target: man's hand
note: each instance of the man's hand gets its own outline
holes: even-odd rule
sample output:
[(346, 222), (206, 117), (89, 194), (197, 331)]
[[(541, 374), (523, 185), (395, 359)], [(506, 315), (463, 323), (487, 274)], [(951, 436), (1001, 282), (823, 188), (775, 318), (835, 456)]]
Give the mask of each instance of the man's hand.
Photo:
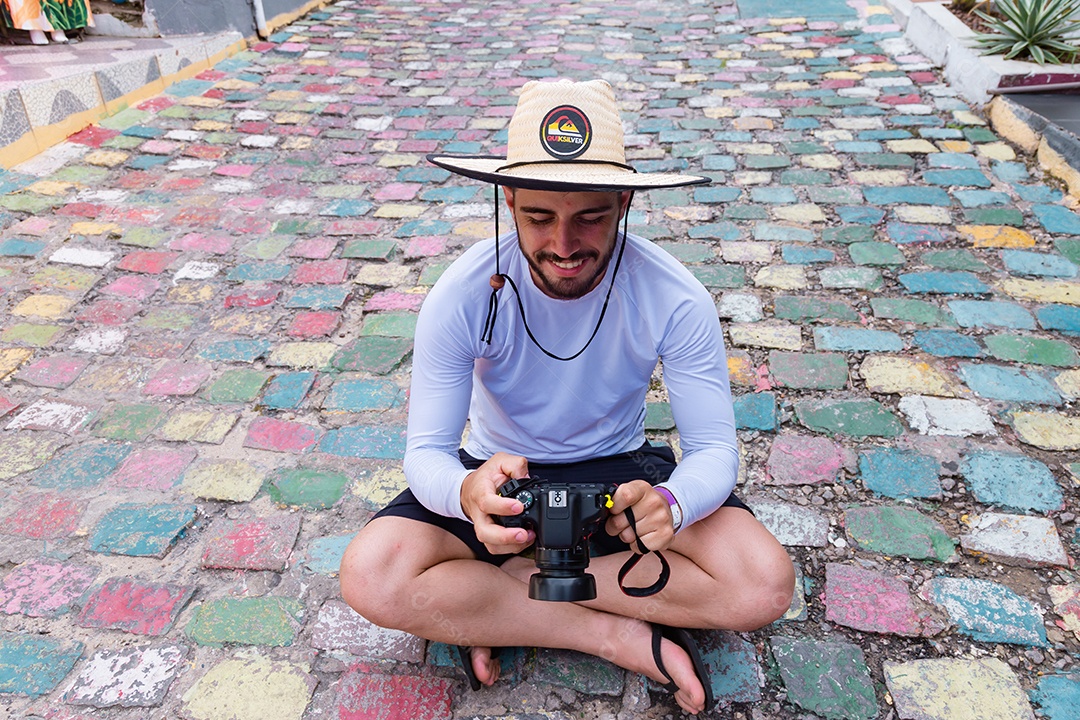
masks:
[(522, 503), (513, 498), (503, 498), (495, 491), (510, 478), (528, 478), (528, 466), (526, 458), (498, 452), (476, 470), (466, 476), (461, 489), (461, 506), (466, 515), (472, 520), (477, 538), (494, 554), (515, 554), (521, 552), (534, 542), (536, 533), (520, 528), (506, 528), (493, 521), (492, 514), (505, 516), (520, 514), (524, 509)]
[[(608, 535), (617, 536), (637, 552), (637, 545), (635, 541), (638, 537), (650, 551), (659, 551), (666, 549), (671, 543), (674, 537), (673, 519), (667, 499), (657, 491), (645, 480), (635, 480), (619, 486), (614, 495), (610, 516), (605, 527)], [(631, 527), (624, 511), (628, 507), (632, 508), (636, 524), (637, 536)]]

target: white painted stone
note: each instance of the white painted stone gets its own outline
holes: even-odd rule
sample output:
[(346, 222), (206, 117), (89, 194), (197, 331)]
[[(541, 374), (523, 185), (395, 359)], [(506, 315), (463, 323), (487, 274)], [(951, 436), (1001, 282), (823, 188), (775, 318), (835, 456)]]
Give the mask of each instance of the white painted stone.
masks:
[(174, 276), (174, 280), (181, 280), (185, 279), (196, 280), (208, 279), (217, 275), (220, 270), (220, 266), (214, 263), (198, 261), (189, 261), (177, 271)]
[(59, 263), (77, 265), (87, 267), (103, 267), (114, 257), (114, 253), (106, 251), (95, 250), (88, 248), (69, 247), (60, 248), (50, 256), (49, 261)]
[(252, 192), (258, 187), (257, 184), (251, 181), (237, 178), (229, 178), (216, 182), (211, 186), (214, 191), (226, 194), (240, 194)]
[(54, 173), (63, 167), (70, 161), (81, 158), (92, 149), (88, 146), (71, 142), (63, 142), (48, 149), (13, 168), (16, 172), (41, 177), (45, 177)]
[(996, 435), (997, 431), (989, 414), (974, 402), (962, 399), (946, 399), (915, 395), (901, 397), (898, 408), (907, 418), (912, 428), (924, 435), (941, 435), (962, 437), (973, 435)]
[(753, 294), (728, 292), (723, 294), (717, 305), (718, 316), (740, 323), (755, 322), (763, 319), (764, 315), (760, 298)]
[(188, 142), (194, 142), (199, 140), (204, 136), (203, 132), (191, 130), (182, 130), (178, 129), (169, 131), (165, 136), (167, 139)]
[(103, 327), (89, 330), (81, 334), (74, 339), (71, 346), (73, 350), (90, 353), (108, 355), (118, 352), (122, 347), (127, 338), (127, 332), (118, 328)]
[(479, 218), (488, 218), (493, 216), (493, 209), (492, 205), (489, 201), (488, 203), (470, 203), (450, 204), (446, 206), (442, 214), (443, 218), (448, 219)]
[(829, 522), (827, 518), (811, 509), (787, 503), (747, 498), (746, 503), (753, 511), (756, 517), (777, 539), (782, 545), (789, 546), (824, 547), (828, 544), (828, 536)]
[(314, 209), (314, 201), (303, 199), (287, 199), (281, 201), (274, 206), (273, 211), (278, 214), (310, 214)]
[(180, 158), (168, 164), (167, 169), (173, 172), (193, 171), (214, 168), (217, 164), (215, 161), (192, 158)]
[(97, 652), (84, 663), (79, 674), (66, 691), (63, 701), (75, 705), (88, 705), (96, 707), (152, 707), (161, 703), (176, 676), (187, 653), (187, 648), (181, 644), (157, 647), (127, 648), (119, 650), (104, 649)]
[(390, 127), (394, 118), (388, 115), (368, 118), (366, 117), (357, 119), (353, 124), (353, 129), (375, 132), (380, 132)]
[(245, 147), (260, 148), (271, 148), (278, 144), (280, 139), (278, 136), (264, 135), (251, 135), (241, 140), (241, 145)]
[(79, 192), (76, 196), (76, 200), (80, 202), (101, 203), (119, 203), (124, 201), (128, 197), (129, 192), (125, 190), (109, 189), (87, 189)]
[(251, 110), (242, 110), (237, 114), (235, 118), (237, 122), (254, 122), (267, 120), (269, 117), (269, 113), (265, 111)]
[(1012, 515), (988, 512), (974, 517), (969, 521), (971, 532), (960, 536), (961, 546), (965, 551), (989, 555), (1006, 564), (1028, 567), (1050, 565), (1068, 567), (1069, 560), (1053, 520), (1047, 518), (1022, 515)]
[[(313, 647), (324, 650), (344, 650), (356, 656), (375, 659), (389, 659), (401, 662), (422, 663), (425, 657), (426, 641), (409, 633), (378, 627), (361, 616), (343, 602), (331, 600), (322, 605), (313, 629), (311, 643)], [(417, 608), (417, 612), (422, 612), (422, 608)]]
[(42, 399), (29, 406), (11, 421), (7, 426), (6, 430), (33, 429), (40, 429), (72, 434), (78, 430), (91, 414), (92, 410), (86, 406), (57, 401)]

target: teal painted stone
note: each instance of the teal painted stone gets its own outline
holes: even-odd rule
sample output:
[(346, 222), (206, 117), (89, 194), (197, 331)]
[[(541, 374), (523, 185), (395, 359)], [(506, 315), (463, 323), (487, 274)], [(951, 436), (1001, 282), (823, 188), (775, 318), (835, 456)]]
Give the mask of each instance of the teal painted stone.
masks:
[(394, 254), (397, 248), (397, 242), (393, 240), (379, 239), (354, 239), (347, 242), (343, 248), (341, 257), (348, 259), (352, 258), (370, 260), (389, 260)]
[(768, 223), (760, 223), (754, 226), (753, 234), (754, 240), (765, 241), (813, 243), (815, 239), (813, 231), (804, 228)]
[(227, 280), (235, 282), (262, 282), (281, 281), (288, 277), (292, 271), (292, 266), (285, 263), (260, 262), (241, 264), (236, 266), (230, 270), (226, 277)]
[(774, 298), (774, 316), (778, 319), (789, 320), (800, 323), (811, 320), (858, 321), (858, 313), (843, 301), (817, 298), (786, 295), (781, 295)]
[(702, 660), (709, 673), (713, 695), (719, 707), (724, 707), (732, 703), (752, 703), (761, 700), (761, 691), (759, 681), (761, 670), (754, 645), (732, 632), (719, 631), (706, 633), (702, 632), (696, 633)]
[(1080, 265), (1080, 239), (1072, 238), (1058, 238), (1053, 241), (1055, 249), (1075, 264)]
[(71, 671), (82, 654), (83, 643), (75, 641), (60, 641), (47, 636), (4, 633), (0, 635), (0, 692), (33, 697), (41, 696), (52, 691)]
[(870, 303), (875, 317), (882, 319), (893, 319), (921, 325), (955, 327), (956, 323), (948, 312), (933, 303), (925, 301), (899, 298), (871, 298)]
[(621, 696), (624, 685), (624, 674), (621, 668), (603, 659), (569, 650), (562, 650), (542, 648), (539, 652), (534, 680), (540, 682), (567, 688), (583, 694), (594, 695)]
[(267, 407), (277, 409), (290, 409), (298, 407), (303, 401), (314, 384), (317, 373), (302, 371), (284, 373), (274, 376), (263, 395), (262, 404)]
[(688, 233), (689, 237), (695, 239), (704, 239), (718, 241), (728, 241), (737, 240), (744, 235), (737, 224), (731, 222), (723, 222), (711, 223), (692, 226)]
[(263, 596), (265, 597), (222, 598), (206, 602), (196, 608), (192, 617), (185, 629), (185, 633), (191, 640), (200, 645), (219, 647), (228, 643), (276, 647), (291, 646), (299, 630), (304, 608), (300, 601), (290, 598)]
[(412, 338), (415, 333), (417, 315), (413, 313), (378, 313), (366, 315), (360, 332), (361, 336), (380, 336), (385, 337)]
[(886, 225), (886, 233), (890, 241), (903, 245), (912, 244), (931, 244), (945, 242), (946, 238), (941, 229), (932, 225), (911, 224), (898, 222), (891, 222)]
[(987, 272), (991, 270), (990, 266), (978, 258), (970, 251), (962, 249), (953, 249), (927, 252), (921, 258), (924, 263), (932, 267), (943, 270), (978, 272)]
[(0, 256), (7, 257), (36, 257), (48, 244), (44, 241), (37, 241), (25, 240), (17, 238), (9, 238), (0, 242)]
[(399, 460), (403, 458), (405, 446), (405, 427), (398, 425), (359, 425), (344, 427), (328, 431), (319, 442), (317, 450), (330, 454), (344, 457)]
[(850, 507), (844, 511), (845, 532), (850, 541), (864, 549), (886, 555), (897, 555), (917, 560), (926, 559), (947, 562), (956, 558), (955, 543), (941, 524), (912, 508), (893, 506), (875, 507)]
[(271, 376), (271, 373), (255, 369), (239, 368), (225, 371), (211, 384), (202, 392), (202, 397), (209, 402), (220, 404), (235, 404), (252, 402), (259, 394)]
[(924, 173), (923, 179), (930, 184), (948, 187), (970, 187), (987, 188), (991, 187), (991, 181), (981, 171), (970, 169), (957, 169), (953, 170), (929, 170)]
[(879, 494), (898, 499), (913, 498), (937, 498), (941, 496), (940, 469), (938, 461), (932, 457), (908, 450), (881, 447), (864, 451), (859, 454), (859, 472), (865, 486), (870, 490)]
[(907, 292), (918, 294), (988, 294), (992, 292), (990, 287), (973, 274), (966, 272), (925, 271), (927, 272), (900, 274), (898, 279)]
[(832, 250), (825, 248), (796, 245), (787, 244), (782, 247), (782, 256), (785, 263), (792, 264), (801, 264), (805, 265), (821, 263), (830, 263), (835, 261), (836, 257), (836, 253)]
[(350, 483), (349, 477), (342, 473), (304, 468), (280, 469), (270, 479), (267, 486), (268, 493), (273, 500), (279, 504), (318, 510), (331, 508), (340, 500)]
[(73, 489), (95, 487), (105, 478), (110, 475), (131, 452), (132, 446), (128, 444), (104, 442), (79, 446), (61, 455), (55, 456), (33, 474), (32, 484), (39, 487), (63, 489)]
[(1047, 330), (1055, 330), (1071, 336), (1080, 335), (1080, 307), (1056, 304), (1042, 307), (1036, 310), (1036, 317), (1040, 326)]
[(154, 505), (122, 504), (107, 512), (99, 522), (90, 540), (90, 547), (94, 552), (133, 556), (162, 558), (177, 541), (194, 521), (196, 509), (195, 505), (174, 505), (166, 504)]
[(809, 429), (834, 435), (859, 438), (870, 437), (895, 437), (903, 434), (903, 426), (898, 417), (875, 400), (861, 400), (833, 401), (803, 401), (796, 403), (795, 410), (799, 422)]
[(930, 354), (940, 357), (980, 357), (984, 352), (976, 339), (948, 330), (920, 330), (913, 335), (913, 339), (917, 347)]
[(883, 219), (886, 212), (882, 209), (873, 207), (857, 206), (842, 206), (835, 209), (842, 222), (852, 224), (873, 226), (879, 224)]
[(782, 387), (813, 389), (841, 389), (847, 387), (849, 381), (847, 361), (845, 355), (825, 353), (798, 353), (778, 351), (771, 351), (769, 355), (768, 363), (770, 373), (776, 383)]
[(902, 186), (900, 187), (867, 187), (863, 189), (864, 196), (870, 205), (888, 205), (892, 204), (913, 205), (950, 206), (952, 200), (944, 189), (935, 187), (913, 186)]
[(240, 339), (220, 341), (212, 343), (199, 352), (198, 357), (213, 362), (236, 362), (251, 363), (267, 354), (271, 346), (271, 341), (266, 339)]
[(743, 266), (730, 264), (724, 265), (700, 265), (689, 267), (690, 272), (708, 289), (731, 289), (744, 287), (746, 283), (746, 270)]
[(1061, 205), (1033, 205), (1031, 209), (1038, 220), (1048, 232), (1055, 234), (1080, 235), (1080, 216)]
[(336, 410), (352, 412), (381, 411), (392, 409), (402, 403), (403, 391), (397, 384), (390, 381), (370, 379), (337, 379), (323, 403), (324, 410)]
[(669, 402), (648, 402), (646, 406), (645, 429), (657, 431), (671, 430), (675, 427), (675, 423)]
[(715, 259), (716, 256), (712, 247), (706, 244), (698, 243), (692, 243), (658, 242), (657, 245), (681, 262), (685, 264), (700, 263)]
[(984, 338), (984, 342), (990, 355), (1000, 360), (1039, 365), (1046, 365), (1058, 367), (1073, 367), (1080, 363), (1080, 359), (1072, 344), (1064, 341), (1014, 335), (992, 335)]
[(1080, 675), (1073, 674), (1047, 675), (1040, 678), (1035, 689), (1030, 692), (1031, 701), (1039, 707), (1041, 716), (1049, 720), (1069, 720), (1075, 717), (1076, 712), (1080, 705)]
[[(737, 187), (722, 187), (713, 185), (708, 187), (695, 189), (693, 197), (695, 202), (707, 204), (728, 203), (738, 200), (742, 193), (742, 189)], [(724, 169), (733, 170), (734, 166), (727, 168), (709, 168), (712, 169)]]
[(1035, 604), (1015, 593), (1004, 585), (980, 579), (936, 577), (924, 584), (920, 592), (924, 599), (944, 609), (962, 634), (981, 642), (1014, 644), (1029, 646), (1047, 646), (1047, 640), (1043, 617)]
[(841, 642), (829, 642), (816, 639), (801, 639), (774, 635), (769, 642), (790, 701), (803, 709), (829, 720), (872, 720), (878, 716), (878, 705), (873, 683), (862, 651), (857, 645)]
[(302, 564), (310, 572), (326, 575), (333, 575), (339, 572), (341, 560), (347, 547), (354, 537), (355, 533), (345, 535), (313, 538), (307, 550)]
[(952, 194), (961, 204), (964, 208), (977, 208), (987, 206), (1005, 206), (1011, 204), (1011, 197), (1006, 193), (997, 191), (985, 190), (957, 190)]
[(1006, 249), (1001, 251), (1001, 256), (1007, 270), (1013, 275), (1026, 276), (1072, 278), (1077, 276), (1078, 268), (1076, 264), (1064, 257), (1047, 253), (1041, 253), (1024, 250)]
[(1000, 301), (958, 300), (949, 300), (946, 305), (961, 327), (980, 327), (984, 328), (1001, 327), (1019, 329), (1034, 329), (1035, 323), (1030, 313), (1022, 306), (1015, 303)]
[(1009, 367), (985, 364), (960, 363), (958, 374), (971, 390), (983, 398), (1021, 403), (1058, 406), (1062, 401), (1060, 394), (1047, 378), (1039, 374)]
[(357, 339), (334, 355), (330, 363), (334, 369), (344, 372), (360, 371), (383, 375), (398, 367), (412, 350), (413, 344), (411, 338), (372, 336)]
[(1063, 493), (1051, 471), (1044, 463), (1022, 454), (1006, 453), (995, 451), (977, 451), (964, 458), (960, 466), (960, 473), (965, 479), (974, 497), (981, 503), (1024, 511), (1050, 512), (1060, 509), (1064, 501)]
[(346, 286), (311, 286), (298, 289), (283, 304), (288, 308), (301, 308), (314, 310), (335, 309), (342, 309), (350, 296), (350, 288)]
[(779, 417), (775, 394), (767, 392), (760, 392), (733, 397), (733, 407), (737, 429), (773, 431), (779, 427)]
[(979, 225), (1004, 225), (1016, 227), (1022, 227), (1025, 223), (1023, 214), (1020, 210), (1013, 208), (977, 208), (965, 210), (963, 214), (966, 224)]
[(448, 236), (452, 234), (453, 229), (453, 225), (446, 221), (430, 219), (421, 219), (403, 223), (394, 233), (394, 237), (401, 238), (405, 238), (427, 236)]
[(814, 328), (814, 338), (815, 346), (818, 350), (846, 352), (898, 352), (904, 349), (903, 339), (897, 333), (881, 330), (830, 326)]
[(940, 153), (932, 153), (927, 156), (928, 166), (932, 168), (963, 169), (976, 170), (980, 167), (978, 159), (974, 155), (965, 153), (942, 152)]
[(893, 267), (905, 264), (906, 259), (902, 251), (891, 243), (877, 242), (862, 242), (849, 245), (848, 250), (851, 261), (858, 265), (881, 266)]

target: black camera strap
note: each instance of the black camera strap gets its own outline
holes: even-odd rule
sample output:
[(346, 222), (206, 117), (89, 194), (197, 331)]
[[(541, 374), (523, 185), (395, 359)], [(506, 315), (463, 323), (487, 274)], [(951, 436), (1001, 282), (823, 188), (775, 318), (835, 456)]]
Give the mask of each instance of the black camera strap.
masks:
[(638, 551), (632, 555), (623, 565), (618, 574), (618, 582), (621, 590), (627, 595), (633, 597), (647, 597), (657, 594), (666, 586), (670, 577), (670, 566), (660, 551), (655, 553), (661, 564), (661, 569), (658, 579), (653, 584), (646, 587), (628, 587), (623, 583), (626, 576), (644, 556), (652, 552), (641, 540), (636, 529), (636, 522), (631, 508), (627, 507), (624, 511), (630, 526), (634, 533)]

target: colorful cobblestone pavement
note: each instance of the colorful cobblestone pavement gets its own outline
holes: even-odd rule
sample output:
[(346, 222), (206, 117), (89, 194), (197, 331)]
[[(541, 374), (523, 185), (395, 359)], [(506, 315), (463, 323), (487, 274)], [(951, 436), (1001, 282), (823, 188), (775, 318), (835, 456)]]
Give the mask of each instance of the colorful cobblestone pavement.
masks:
[[(699, 633), (719, 704), (716, 718), (1074, 719), (1080, 692), (1080, 581), (1076, 577), (1080, 371), (1080, 220), (1070, 199), (996, 135), (905, 42), (885, 9), (864, 3), (762, 3), (589, 0), (574, 3), (345, 1), (327, 5), (203, 73), (0, 175), (0, 419), (0, 713), (22, 718), (277, 718), (663, 718), (676, 712), (672, 701), (606, 662), (562, 651), (519, 649), (504, 654), (504, 679), (494, 688), (470, 693), (446, 647), (373, 626), (341, 602), (335, 572), (344, 547), (367, 518), (403, 485), (401, 466), (413, 327), (425, 294), (454, 256), (494, 230), (491, 191), (426, 164), (428, 151), (501, 152), (516, 88), (528, 79), (605, 77), (617, 87), (637, 168), (708, 173), (712, 186), (642, 193), (630, 223), (683, 261), (714, 294), (727, 336), (744, 466), (739, 492), (788, 548), (802, 578), (786, 618), (756, 633)], [(651, 437), (677, 441), (662, 394), (648, 406)]]

